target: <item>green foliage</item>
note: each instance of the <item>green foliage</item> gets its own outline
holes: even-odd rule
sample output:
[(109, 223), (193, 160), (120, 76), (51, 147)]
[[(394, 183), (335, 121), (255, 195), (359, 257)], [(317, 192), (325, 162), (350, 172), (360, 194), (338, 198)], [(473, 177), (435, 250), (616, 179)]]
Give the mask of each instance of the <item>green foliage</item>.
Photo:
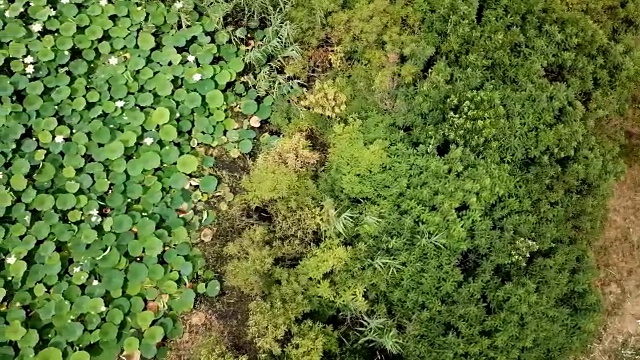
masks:
[(317, 82), (311, 92), (306, 94), (305, 98), (301, 101), (301, 105), (309, 109), (310, 111), (330, 117), (334, 117), (346, 109), (346, 96), (338, 90), (338, 89), (331, 80), (323, 82)]
[(230, 244), (225, 249), (225, 253), (231, 259), (226, 268), (225, 272), (227, 285), (233, 286), (241, 288), (243, 292), (253, 295), (260, 295), (263, 290), (263, 286), (267, 275), (270, 271), (277, 253), (265, 243), (268, 235), (267, 230), (261, 226), (244, 232), (241, 237)]
[[(286, 211), (278, 212), (259, 238), (239, 243), (232, 254), (239, 270), (244, 262), (255, 265), (234, 284), (260, 297), (251, 306), (250, 331), (261, 351), (286, 358), (300, 347), (311, 358), (376, 358), (433, 359), (492, 358), (563, 359), (582, 350), (597, 328), (600, 304), (592, 285), (594, 270), (588, 245), (600, 229), (610, 184), (622, 167), (615, 145), (597, 136), (595, 123), (623, 108), (629, 88), (638, 81), (638, 4), (619, 0), (592, 2), (523, 0), (507, 1), (356, 0), (352, 1), (311, 1), (293, 5), (288, 15), (300, 24), (310, 45), (329, 43), (344, 49), (352, 68), (338, 75), (349, 103), (333, 123), (344, 121), (326, 133), (330, 145), (325, 166), (318, 173), (320, 188), (308, 201), (318, 205), (326, 195), (338, 204), (318, 207), (321, 244), (296, 248), (295, 257), (283, 250), (292, 237), (277, 235), (279, 219), (288, 217)], [(246, 185), (256, 206), (274, 206), (269, 202), (282, 203), (299, 188), (314, 189), (310, 174), (268, 161)], [(296, 329), (307, 326), (303, 340), (294, 340)], [(317, 11), (323, 11), (327, 22), (314, 22)], [(266, 186), (268, 179), (289, 179)], [(329, 339), (341, 338), (336, 347)]]
[[(49, 5), (43, 0), (24, 1), (0, 2), (0, 59), (5, 75), (0, 75), (0, 217), (0, 253), (4, 261), (0, 274), (1, 313), (0, 318), (0, 353), (15, 359), (113, 359), (124, 353), (139, 353), (146, 359), (164, 356), (163, 342), (181, 336), (180, 314), (192, 309), (196, 293), (187, 285), (200, 272), (203, 262), (200, 252), (192, 247), (188, 231), (205, 219), (192, 211), (204, 194), (216, 191), (218, 179), (205, 173), (200, 146), (222, 145), (231, 152), (246, 152), (255, 131), (237, 128), (236, 119), (246, 118), (235, 107), (249, 102), (259, 109), (271, 106), (270, 98), (261, 99), (241, 78), (247, 52), (230, 41), (216, 22), (201, 11), (188, 11), (192, 24), (181, 26), (189, 2), (176, 2), (166, 6), (158, 2), (116, 1), (61, 1)], [(214, 280), (202, 284), (206, 295), (217, 296), (221, 284)], [(271, 113), (262, 111), (263, 120)]]
[(318, 215), (317, 205), (320, 197), (319, 193), (310, 177), (311, 170), (318, 162), (320, 158), (318, 153), (310, 150), (310, 143), (299, 133), (287, 138), (280, 139), (273, 148), (266, 151), (258, 157), (254, 165), (250, 176), (242, 183), (247, 192), (239, 198), (253, 208), (263, 206), (273, 215), (276, 226), (277, 236), (288, 237), (293, 236), (307, 243), (318, 225)]
[(255, 340), (256, 345), (261, 351), (278, 355), (283, 352), (282, 343), (288, 330), (298, 333), (292, 342), (288, 344), (285, 352), (290, 359), (293, 355), (302, 351), (310, 351), (309, 358), (320, 358), (323, 351), (331, 352), (335, 350), (338, 335), (329, 328), (325, 329), (323, 325), (308, 321), (306, 327), (313, 328), (304, 330), (295, 322), (314, 309), (314, 305), (328, 303), (334, 306), (354, 307), (358, 305), (349, 297), (358, 291), (332, 281), (330, 274), (339, 271), (349, 260), (349, 250), (335, 241), (325, 241), (321, 246), (310, 251), (308, 256), (292, 269), (277, 267), (271, 271), (262, 286), (265, 288), (265, 295), (250, 305), (249, 333)]
[[(363, 300), (364, 288), (355, 280), (336, 277), (351, 260), (351, 249), (341, 244), (338, 237), (360, 221), (335, 210), (331, 201), (322, 202), (311, 176), (319, 155), (310, 150), (308, 141), (298, 132), (277, 142), (273, 148), (260, 155), (244, 184), (246, 193), (236, 198), (234, 206), (255, 207), (269, 214), (270, 220), (250, 227), (225, 247), (225, 257), (229, 260), (224, 271), (226, 284), (237, 288), (254, 298), (249, 307), (248, 330), (260, 353), (266, 356), (275, 355), (290, 359), (321, 359), (324, 355), (338, 351), (338, 339), (336, 330), (316, 320), (302, 320), (313, 312), (322, 311), (322, 319), (326, 319), (338, 309), (361, 312), (366, 306)], [(325, 240), (319, 246), (314, 244), (321, 233)]]
[(327, 178), (326, 182), (335, 187), (339, 187), (342, 193), (352, 198), (368, 199), (376, 197), (378, 193), (375, 186), (371, 182), (371, 175), (381, 172), (383, 168), (389, 161), (385, 149), (388, 145), (384, 140), (378, 139), (369, 145), (365, 145), (364, 136), (361, 132), (362, 123), (353, 119), (349, 125), (336, 125), (331, 136), (331, 146), (329, 152), (330, 163), (326, 171)]
[(242, 356), (238, 357), (233, 355), (232, 353), (228, 351), (223, 342), (218, 334), (213, 334), (204, 341), (200, 343), (196, 344), (196, 349), (195, 354), (199, 360), (246, 360), (249, 358), (246, 356)]
[[(368, 290), (366, 299), (371, 309), (363, 318), (364, 324), (346, 333), (352, 347), (344, 351), (365, 358), (372, 352), (385, 354), (400, 353), (406, 359), (518, 358), (525, 354), (528, 359), (562, 358), (583, 348), (598, 324), (599, 302), (591, 283), (594, 271), (587, 245), (598, 232), (610, 183), (621, 167), (615, 147), (596, 136), (592, 120), (612, 114), (626, 99), (611, 97), (629, 87), (637, 68), (637, 51), (619, 35), (607, 37), (585, 14), (568, 12), (559, 4), (525, 0), (493, 2), (481, 5), (460, 1), (418, 1), (404, 2), (420, 20), (420, 39), (404, 53), (405, 61), (391, 66), (416, 66), (424, 72), (411, 75), (416, 86), (404, 86), (382, 98), (376, 96), (378, 73), (358, 64), (351, 72), (353, 92), (362, 94), (351, 107), (363, 122), (352, 122), (330, 134), (331, 144), (322, 188), (357, 213), (373, 212), (382, 220), (377, 231), (351, 235), (363, 253), (356, 255), (351, 272)], [(344, 23), (356, 27), (360, 17), (388, 16), (391, 23), (404, 12), (346, 11)], [(383, 42), (371, 51), (355, 42), (355, 58), (368, 64), (376, 50), (388, 53), (390, 44)], [(379, 140), (390, 144), (374, 157), (366, 156)], [(354, 9), (366, 5), (357, 1)]]
[(307, 320), (300, 324), (296, 324), (291, 330), (293, 336), (290, 342), (285, 349), (286, 358), (291, 359), (320, 360), (324, 358), (324, 354), (337, 351), (338, 346), (338, 342), (332, 330), (327, 326)]
[[(222, 24), (224, 20), (245, 24), (245, 26), (225, 33), (216, 39), (226, 39), (238, 43), (249, 43), (245, 58), (246, 65), (252, 68), (252, 71), (245, 76), (249, 84), (253, 87), (262, 95), (268, 93), (278, 97), (282, 95), (287, 95), (298, 89), (298, 81), (282, 72), (283, 65), (300, 58), (300, 51), (293, 38), (294, 28), (291, 22), (282, 15), (291, 5), (289, 0), (199, 0), (195, 2), (210, 16), (215, 23)], [(244, 67), (244, 63), (230, 64), (238, 70)], [(258, 29), (251, 34), (252, 29)]]

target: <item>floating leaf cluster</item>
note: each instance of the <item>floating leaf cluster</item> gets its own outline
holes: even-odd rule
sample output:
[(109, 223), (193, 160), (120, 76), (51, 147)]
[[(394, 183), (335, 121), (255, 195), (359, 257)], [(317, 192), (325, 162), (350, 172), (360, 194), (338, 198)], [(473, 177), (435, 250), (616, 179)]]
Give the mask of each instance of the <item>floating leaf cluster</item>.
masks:
[[(214, 22), (194, 9), (155, 2), (91, 0), (16, 1), (0, 3), (0, 358), (23, 359), (112, 359), (125, 354), (139, 354), (146, 359), (162, 355), (164, 339), (180, 336), (182, 329), (178, 316), (193, 307), (196, 291), (214, 296), (220, 291), (218, 281), (205, 282), (200, 253), (192, 246), (188, 229), (195, 218), (193, 204), (207, 193), (215, 192), (219, 181), (207, 171), (216, 161), (202, 153), (202, 146), (220, 146), (237, 153), (250, 153), (256, 133), (244, 125), (249, 117), (269, 118), (272, 98), (259, 99), (257, 93), (243, 84), (241, 73), (245, 71), (244, 48)], [(188, 26), (181, 21), (185, 11), (191, 20)]]

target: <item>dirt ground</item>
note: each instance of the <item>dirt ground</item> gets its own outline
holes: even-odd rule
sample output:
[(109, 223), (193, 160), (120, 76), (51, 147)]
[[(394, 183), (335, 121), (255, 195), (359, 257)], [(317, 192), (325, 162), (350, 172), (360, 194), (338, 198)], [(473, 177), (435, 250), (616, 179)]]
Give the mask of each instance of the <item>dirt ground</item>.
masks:
[(596, 283), (603, 296), (605, 308), (605, 320), (600, 337), (591, 347), (583, 360), (623, 360), (640, 359), (640, 164), (629, 165), (625, 177), (614, 186), (614, 194), (609, 204), (609, 213), (603, 236), (594, 246), (593, 249), (600, 275)]

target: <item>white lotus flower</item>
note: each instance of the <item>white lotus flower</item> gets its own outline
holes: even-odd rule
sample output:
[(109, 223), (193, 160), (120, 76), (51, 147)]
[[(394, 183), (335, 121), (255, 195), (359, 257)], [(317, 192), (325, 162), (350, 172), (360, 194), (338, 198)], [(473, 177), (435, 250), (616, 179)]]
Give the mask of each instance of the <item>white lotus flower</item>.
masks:
[(195, 62), (196, 57), (192, 55), (188, 55), (187, 57), (187, 61), (192, 63)]
[(150, 146), (154, 142), (153, 138), (149, 137), (146, 137), (143, 141), (144, 144), (148, 146)]
[(63, 143), (64, 141), (64, 137), (61, 135), (59, 135), (55, 137), (54, 141), (57, 143)]
[(99, 3), (101, 6), (106, 6), (108, 3), (108, 1), (106, 0), (100, 0)]
[(81, 271), (81, 267), (80, 266), (77, 266), (73, 267), (71, 272), (74, 274), (79, 272)]
[(118, 58), (114, 56), (112, 56), (108, 59), (108, 63), (111, 65), (117, 65), (119, 61), (118, 62)]
[(97, 215), (95, 215), (91, 217), (91, 221), (96, 223), (100, 223), (101, 221), (101, 217)]
[(34, 23), (30, 26), (30, 27), (33, 32), (40, 32), (43, 28), (43, 27), (42, 23), (38, 22)]
[(34, 66), (30, 64), (25, 68), (25, 72), (28, 74), (32, 74), (35, 70)]
[(15, 263), (17, 259), (12, 253), (10, 256), (6, 258), (6, 262), (11, 265)]
[(202, 75), (198, 73), (197, 73), (193, 75), (192, 80), (194, 81), (198, 81), (202, 79)]
[(0, 173), (0, 179), (4, 178), (3, 177), (3, 173), (1, 171)]
[(99, 214), (97, 209), (92, 209), (94, 210), (89, 211), (89, 214), (95, 216), (97, 216)]
[(9, 15), (11, 15), (9, 10), (6, 10), (4, 14), (5, 14), (5, 17), (12, 17)]
[(59, 1), (63, 4), (68, 4), (69, 2), (69, 0), (61, 0)]
[(99, 281), (97, 280), (93, 280), (92, 285), (96, 286), (97, 285), (99, 284)]
[(184, 5), (182, 1), (177, 1), (174, 5), (175, 8), (179, 10), (179, 9), (183, 8)]
[(34, 58), (30, 55), (29, 55), (27, 56), (23, 59), (24, 64), (25, 63), (26, 64), (30, 64), (34, 62)]
[(125, 105), (125, 101), (121, 100), (119, 100), (115, 102), (115, 106), (119, 108), (121, 108)]

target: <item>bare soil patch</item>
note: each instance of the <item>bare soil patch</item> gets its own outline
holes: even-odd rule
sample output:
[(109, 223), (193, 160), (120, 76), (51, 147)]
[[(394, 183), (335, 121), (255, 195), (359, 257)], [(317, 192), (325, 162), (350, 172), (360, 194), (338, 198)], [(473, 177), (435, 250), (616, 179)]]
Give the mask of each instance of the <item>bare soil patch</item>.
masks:
[(593, 249), (600, 275), (596, 283), (602, 294), (605, 308), (605, 320), (600, 337), (591, 347), (584, 359), (595, 360), (621, 360), (640, 359), (640, 337), (640, 172), (640, 165), (634, 164), (629, 166), (625, 175), (614, 187), (614, 193), (609, 205), (609, 213), (603, 236), (594, 246)]

